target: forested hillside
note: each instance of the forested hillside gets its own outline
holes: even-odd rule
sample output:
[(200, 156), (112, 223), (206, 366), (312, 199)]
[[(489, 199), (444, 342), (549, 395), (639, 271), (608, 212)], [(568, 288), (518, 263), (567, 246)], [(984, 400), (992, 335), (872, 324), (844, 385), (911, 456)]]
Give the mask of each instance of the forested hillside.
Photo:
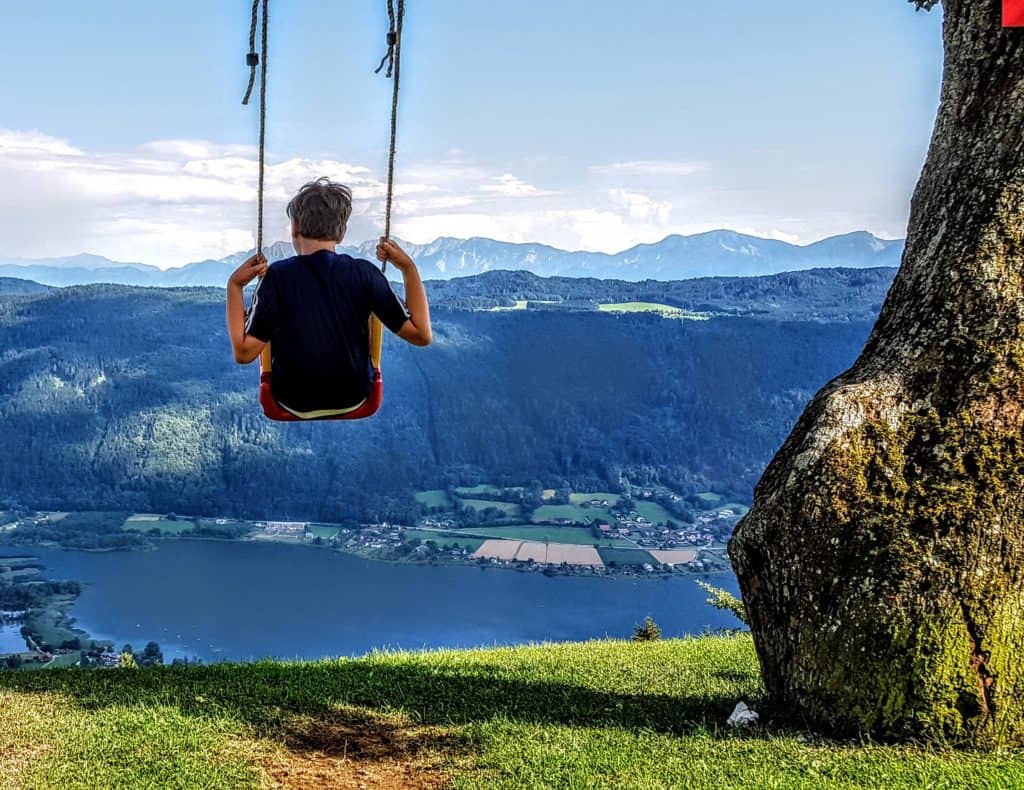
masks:
[(683, 492), (712, 488), (747, 500), (759, 474), (815, 389), (852, 362), (868, 333), (873, 310), (891, 279), (891, 271), (811, 272), (770, 278), (662, 284), (662, 303), (707, 311), (706, 320), (684, 320), (643, 312), (616, 314), (552, 305), (505, 311), (467, 307), (548, 296), (570, 305), (634, 300), (643, 284), (542, 279), (518, 273), (518, 283), (499, 273), (435, 286), (435, 344), (418, 350), (390, 339), (385, 352), (385, 406), (379, 417), (356, 424), (277, 425), (264, 420), (255, 402), (257, 371), (234, 365), (223, 330), (223, 293), (218, 289), (149, 289), (95, 285), (0, 298), (0, 500), (38, 508), (128, 510), (333, 520), (409, 515), (412, 489), (480, 481), (615, 486), (623, 474), (636, 483), (658, 479)]

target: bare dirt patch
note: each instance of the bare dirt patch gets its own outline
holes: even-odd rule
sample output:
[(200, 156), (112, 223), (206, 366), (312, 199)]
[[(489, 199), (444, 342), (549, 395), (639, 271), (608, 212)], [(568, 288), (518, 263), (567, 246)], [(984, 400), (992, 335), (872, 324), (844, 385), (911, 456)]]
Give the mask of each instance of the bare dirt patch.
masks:
[(531, 559), (538, 563), (559, 565), (564, 562), (570, 565), (603, 567), (604, 563), (596, 549), (591, 546), (557, 543), (548, 543), (527, 541), (522, 544), (514, 558), (519, 561), (526, 561)]
[(441, 788), (450, 785), (450, 777), (445, 768), (445, 761), (459, 749), (459, 740), (439, 728), (419, 726), (403, 720), (372, 717), (360, 712), (341, 710), (322, 716), (291, 717), (272, 738), (280, 744), (262, 762), (272, 786), (287, 788), (382, 788), (389, 790), (404, 788)]
[(515, 559), (522, 541), (498, 539), (487, 539), (472, 556), (474, 557), (491, 558), (501, 560), (511, 560)]

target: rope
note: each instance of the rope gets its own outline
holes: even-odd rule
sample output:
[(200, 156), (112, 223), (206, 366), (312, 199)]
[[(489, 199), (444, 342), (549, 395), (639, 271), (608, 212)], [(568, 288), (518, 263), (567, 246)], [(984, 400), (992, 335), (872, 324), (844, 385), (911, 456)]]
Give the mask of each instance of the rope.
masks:
[[(247, 64), (250, 69), (249, 82), (241, 104), (248, 105), (255, 83), (257, 66), (260, 66), (260, 104), (259, 117), (257, 227), (256, 254), (262, 254), (263, 246), (265, 178), (265, 157), (267, 106), (267, 66), (268, 44), (268, 14), (269, 0), (253, 0)], [(261, 41), (261, 52), (256, 51), (256, 38), (260, 12), (262, 12)]]
[(391, 229), (391, 220), (394, 192), (394, 177), (397, 140), (397, 127), (400, 79), (401, 43), (406, 0), (397, 0), (397, 13), (394, 0), (388, 0), (389, 31), (387, 37), (388, 49), (375, 73), (379, 73), (387, 66), (386, 77), (392, 79), (393, 85), (390, 127), (390, 139), (387, 176), (384, 239), (390, 241)]
[[(248, 85), (242, 101), (243, 106), (248, 104), (255, 85), (257, 65), (260, 67), (260, 108), (258, 154), (259, 159), (258, 168), (257, 255), (263, 251), (265, 176), (265, 156), (267, 105), (268, 8), (270, 0), (253, 0), (247, 61), (250, 71)], [(389, 30), (387, 36), (387, 51), (374, 73), (379, 73), (387, 66), (386, 76), (393, 82), (387, 176), (384, 239), (390, 241), (392, 213), (394, 198), (394, 179), (397, 144), (397, 128), (400, 81), (401, 45), (406, 0), (392, 0), (388, 0)], [(256, 52), (257, 29), (261, 22), (261, 50)]]

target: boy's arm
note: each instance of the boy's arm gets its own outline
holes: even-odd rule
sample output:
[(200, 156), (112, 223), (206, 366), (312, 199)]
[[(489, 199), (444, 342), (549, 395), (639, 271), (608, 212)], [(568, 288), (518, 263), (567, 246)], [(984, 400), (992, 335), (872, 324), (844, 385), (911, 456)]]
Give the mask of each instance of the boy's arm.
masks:
[(246, 333), (246, 319), (243, 290), (253, 279), (266, 273), (268, 267), (266, 259), (261, 255), (254, 255), (239, 267), (230, 277), (227, 287), (226, 314), (228, 332), (235, 360), (240, 364), (249, 364), (258, 357), (266, 342)]
[(409, 317), (398, 333), (399, 337), (414, 345), (427, 347), (432, 341), (432, 334), (428, 298), (418, 270), (410, 256), (394, 242), (382, 240), (377, 249), (378, 260), (389, 262), (401, 271), (405, 286), (405, 299)]

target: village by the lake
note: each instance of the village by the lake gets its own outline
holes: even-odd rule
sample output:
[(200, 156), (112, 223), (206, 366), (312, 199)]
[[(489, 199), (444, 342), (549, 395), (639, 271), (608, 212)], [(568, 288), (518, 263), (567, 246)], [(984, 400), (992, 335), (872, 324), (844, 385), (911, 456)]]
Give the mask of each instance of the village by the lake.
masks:
[(407, 524), (386, 520), (363, 523), (333, 523), (293, 520), (246, 520), (214, 515), (198, 516), (170, 513), (67, 512), (11, 510), (0, 513), (0, 662), (9, 667), (86, 665), (114, 667), (130, 660), (148, 664), (163, 661), (158, 644), (151, 643), (127, 660), (125, 648), (91, 638), (68, 614), (81, 589), (76, 580), (51, 579), (45, 567), (32, 556), (32, 547), (95, 551), (155, 550), (165, 540), (218, 540), (286, 543), (349, 554), (376, 561), (409, 564), (459, 564), (555, 576), (663, 578), (670, 575), (715, 573), (728, 569), (725, 542), (747, 507), (710, 491), (684, 496), (661, 486), (627, 487), (622, 492), (557, 490), (525, 486), (502, 487), (480, 484), (414, 492), (416, 518)]

